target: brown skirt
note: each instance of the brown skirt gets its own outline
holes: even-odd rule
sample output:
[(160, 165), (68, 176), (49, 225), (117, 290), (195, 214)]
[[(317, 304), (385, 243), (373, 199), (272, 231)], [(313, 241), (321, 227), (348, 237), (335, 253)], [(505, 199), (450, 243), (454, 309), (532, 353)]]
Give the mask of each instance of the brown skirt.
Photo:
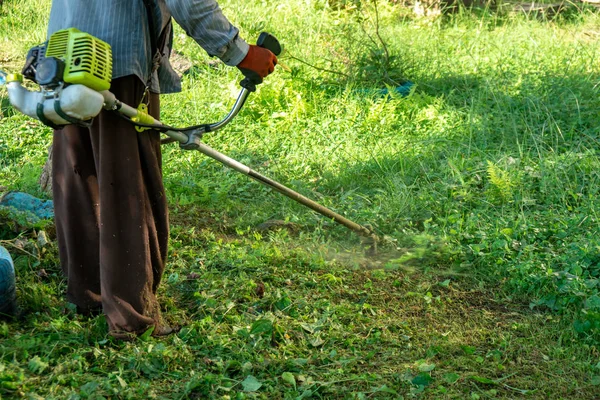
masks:
[[(163, 273), (166, 259), (169, 233), (167, 203), (162, 179), (160, 133), (150, 130), (138, 133), (132, 124), (112, 112), (102, 111), (89, 129), (70, 125), (54, 132), (53, 143), (53, 190), (57, 236), (62, 268), (68, 279), (67, 300), (75, 304), (79, 311), (86, 313), (102, 309), (106, 317), (110, 331), (140, 332), (161, 324), (160, 310), (156, 297), (156, 291)], [(144, 89), (143, 83), (134, 75), (113, 80), (111, 90), (119, 100), (134, 107), (140, 103)], [(160, 110), (159, 95), (150, 93), (149, 112), (158, 119)]]

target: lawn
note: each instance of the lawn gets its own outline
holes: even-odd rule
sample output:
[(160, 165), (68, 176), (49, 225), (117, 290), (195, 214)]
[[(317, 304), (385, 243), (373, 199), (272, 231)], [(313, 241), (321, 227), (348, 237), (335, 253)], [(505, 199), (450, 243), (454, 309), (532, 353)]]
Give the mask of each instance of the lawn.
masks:
[[(178, 334), (160, 339), (143, 336), (131, 343), (116, 342), (108, 336), (104, 317), (79, 317), (63, 297), (66, 285), (60, 269), (51, 221), (0, 226), (0, 243), (15, 256), (20, 317), (0, 323), (0, 398), (59, 399), (403, 399), (600, 399), (600, 115), (600, 16), (595, 8), (575, 4), (554, 18), (511, 13), (506, 8), (465, 11), (442, 17), (415, 17), (408, 7), (385, 1), (282, 0), (277, 2), (220, 0), (225, 12), (251, 42), (264, 29), (278, 37), (286, 49), (279, 68), (253, 93), (238, 117), (222, 131), (205, 135), (205, 143), (358, 223), (370, 225), (385, 240), (376, 256), (366, 255), (362, 240), (352, 232), (196, 152), (183, 152), (175, 145), (164, 145), (164, 178), (171, 210), (170, 260), (158, 295), (167, 319), (184, 327)], [(217, 121), (229, 111), (239, 90), (240, 72), (213, 61), (177, 26), (175, 37), (177, 64), (183, 74), (183, 93), (162, 96), (162, 120), (171, 126), (185, 126)], [(51, 143), (51, 129), (12, 110), (1, 87), (0, 190), (23, 191), (46, 199), (36, 183)], [(0, 9), (0, 70), (18, 72), (28, 48), (44, 40), (49, 1), (6, 0)], [(414, 83), (408, 96), (393, 90), (408, 81)], [(282, 220), (276, 229), (262, 229), (263, 222)], [(42, 231), (51, 239), (47, 245), (38, 241)]]

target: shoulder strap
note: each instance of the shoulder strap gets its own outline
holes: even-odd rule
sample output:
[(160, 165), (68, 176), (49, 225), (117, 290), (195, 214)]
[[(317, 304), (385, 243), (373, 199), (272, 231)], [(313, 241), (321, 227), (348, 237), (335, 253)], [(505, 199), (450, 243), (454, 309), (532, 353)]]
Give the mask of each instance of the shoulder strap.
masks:
[(162, 56), (161, 52), (166, 44), (167, 36), (171, 22), (170, 20), (160, 34), (158, 38), (155, 35), (155, 23), (153, 15), (153, 8), (154, 0), (142, 0), (146, 9), (151, 45), (152, 63), (150, 75), (148, 78), (147, 86), (149, 88), (152, 77), (159, 67)]
[(151, 54), (154, 56), (158, 50), (157, 47), (155, 33), (155, 27), (153, 15), (152, 10), (152, 0), (143, 0), (144, 5), (146, 9), (148, 24), (151, 43)]

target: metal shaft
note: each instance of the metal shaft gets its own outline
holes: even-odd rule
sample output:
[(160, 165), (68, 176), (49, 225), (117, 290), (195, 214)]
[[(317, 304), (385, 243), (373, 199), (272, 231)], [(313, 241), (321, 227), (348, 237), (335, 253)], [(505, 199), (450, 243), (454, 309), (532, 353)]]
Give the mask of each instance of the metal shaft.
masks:
[(338, 223), (343, 225), (362, 236), (368, 237), (377, 241), (378, 239), (374, 232), (365, 227), (354, 222), (329, 209), (291, 189), (253, 170), (247, 166), (215, 150), (204, 143), (200, 143), (197, 150), (210, 157), (235, 170), (246, 175), (263, 184), (272, 188), (291, 199), (327, 217), (331, 218)]

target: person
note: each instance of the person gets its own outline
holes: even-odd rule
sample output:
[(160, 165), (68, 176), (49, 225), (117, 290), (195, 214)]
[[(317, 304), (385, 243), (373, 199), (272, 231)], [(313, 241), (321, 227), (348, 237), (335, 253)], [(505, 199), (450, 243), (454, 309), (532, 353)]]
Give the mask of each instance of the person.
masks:
[(13, 317), (17, 312), (16, 297), (15, 273), (12, 259), (8, 251), (4, 247), (0, 246), (0, 319)]
[[(162, 180), (160, 134), (152, 129), (138, 133), (132, 124), (110, 111), (102, 111), (88, 128), (72, 124), (56, 130), (53, 135), (53, 192), (57, 238), (61, 265), (67, 277), (67, 300), (76, 305), (78, 312), (85, 314), (103, 312), (106, 318), (110, 335), (120, 339), (128, 339), (152, 328), (155, 336), (167, 335), (174, 330), (163, 320), (156, 294), (165, 266), (169, 234), (168, 207)], [(254, 72), (263, 78), (272, 72), (277, 62), (276, 56), (268, 50), (249, 44), (240, 37), (238, 29), (229, 22), (215, 0), (106, 0), (100, 1), (74, 0), (53, 0), (48, 25), (48, 36), (59, 30), (73, 27), (90, 34), (110, 44), (113, 52), (113, 77), (110, 90), (122, 102), (136, 107), (142, 102), (146, 103), (152, 116), (159, 120), (160, 105), (159, 94), (181, 91), (180, 79), (169, 63), (173, 40), (172, 18), (210, 55), (218, 57), (227, 65)]]

